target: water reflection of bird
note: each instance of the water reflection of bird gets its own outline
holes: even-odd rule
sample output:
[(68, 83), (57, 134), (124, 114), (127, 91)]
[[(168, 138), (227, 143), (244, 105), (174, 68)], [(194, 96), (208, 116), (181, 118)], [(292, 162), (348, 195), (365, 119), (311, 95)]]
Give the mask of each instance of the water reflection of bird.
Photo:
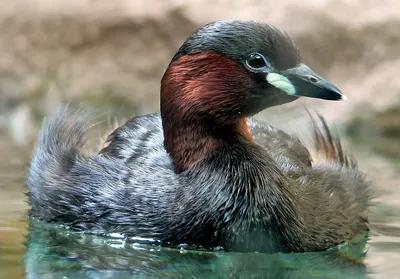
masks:
[(362, 261), (365, 256), (364, 250), (366, 238), (362, 237), (355, 242), (351, 242), (322, 252), (298, 253), (277, 253), (273, 254), (257, 253), (238, 253), (182, 250), (154, 245), (144, 245), (133, 242), (129, 239), (107, 238), (77, 233), (72, 233), (56, 226), (47, 225), (37, 220), (31, 220), (27, 242), (27, 251), (25, 256), (26, 278), (42, 278), (44, 274), (58, 278), (64, 276), (70, 278), (168, 278), (288, 278), (292, 279), (331, 278), (356, 279), (369, 278), (366, 267)]
[(48, 222), (60, 223), (73, 229), (101, 233), (119, 233), (161, 240), (165, 245), (184, 243), (210, 247), (221, 246), (228, 250), (276, 252), (325, 250), (356, 236), (367, 229), (365, 214), (370, 198), (370, 187), (354, 161), (343, 152), (339, 139), (331, 134), (324, 120), (312, 121), (313, 146), (307, 149), (298, 139), (270, 126), (247, 118), (266, 108), (292, 101), (301, 96), (337, 100), (345, 98), (337, 88), (316, 74), (302, 62), (295, 46), (287, 36), (270, 25), (248, 21), (217, 21), (204, 26), (189, 37), (175, 55), (165, 73), (161, 83), (161, 115), (155, 114), (136, 117), (114, 131), (99, 154), (88, 154), (84, 149), (87, 120), (82, 111), (72, 112), (68, 109), (61, 109), (57, 115), (45, 122), (33, 157), (28, 178), (30, 193), (31, 215)]

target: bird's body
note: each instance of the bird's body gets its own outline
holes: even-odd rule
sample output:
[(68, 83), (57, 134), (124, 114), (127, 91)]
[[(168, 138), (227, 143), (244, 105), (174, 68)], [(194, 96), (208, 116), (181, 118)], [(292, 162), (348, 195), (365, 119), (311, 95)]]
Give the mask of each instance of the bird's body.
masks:
[[(365, 212), (370, 198), (370, 188), (355, 163), (344, 154), (339, 140), (333, 137), (322, 118), (319, 126), (315, 121), (311, 133), (314, 144), (308, 149), (296, 138), (268, 125), (245, 118), (266, 107), (294, 100), (298, 90), (297, 85), (291, 82), (294, 67), (299, 63), (291, 42), (278, 31), (265, 24), (237, 21), (215, 22), (194, 33), (177, 53), (163, 78), (161, 89), (161, 115), (155, 114), (136, 117), (114, 131), (109, 137), (103, 149), (99, 153), (85, 154), (85, 134), (88, 124), (81, 112), (71, 112), (67, 109), (60, 110), (57, 115), (44, 124), (32, 161), (28, 181), (30, 191), (31, 215), (48, 222), (60, 223), (76, 230), (99, 233), (117, 233), (156, 239), (166, 244), (192, 244), (208, 247), (223, 246), (226, 250), (276, 252), (325, 250), (354, 237), (366, 230)], [(270, 58), (280, 72), (288, 68), (288, 80), (277, 74), (273, 76), (270, 69), (266, 70), (269, 84), (265, 85), (258, 66), (261, 60), (256, 61), (253, 52), (262, 50), (250, 48), (251, 60), (246, 60), (253, 74), (249, 75), (246, 68), (237, 65), (238, 55), (226, 45), (227, 54), (215, 47), (215, 38), (202, 40), (212, 31), (217, 39), (229, 37), (232, 24), (237, 31), (242, 25), (259, 33), (272, 32), (272, 38), (289, 53), (287, 60), (273, 57), (282, 51), (273, 51)], [(315, 91), (321, 99), (340, 98), (340, 91), (326, 85), (321, 78), (323, 90)], [(263, 90), (269, 90), (269, 96), (260, 95)], [(222, 66), (230, 71), (219, 71)], [(319, 159), (311, 159), (314, 153)], [(285, 84), (275, 82), (276, 78)], [(235, 46), (235, 40), (229, 40)]]

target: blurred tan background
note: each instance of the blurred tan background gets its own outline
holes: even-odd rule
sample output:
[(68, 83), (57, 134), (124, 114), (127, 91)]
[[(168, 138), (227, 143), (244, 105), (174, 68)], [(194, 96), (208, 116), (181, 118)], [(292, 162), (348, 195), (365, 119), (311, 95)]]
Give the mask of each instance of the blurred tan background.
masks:
[[(102, 0), (14, 0), (3, 6), (0, 13), (0, 127), (7, 129), (15, 143), (25, 144), (36, 131), (32, 116), (43, 116), (61, 102), (82, 102), (120, 109), (124, 107), (135, 115), (158, 110), (159, 81), (169, 61), (184, 39), (198, 27), (212, 20), (229, 18), (252, 19), (271, 23), (288, 32), (298, 45), (306, 63), (316, 71), (336, 84), (349, 98), (348, 102), (339, 104), (308, 99), (304, 102), (309, 106), (314, 106), (331, 120), (351, 123), (352, 131), (364, 137), (380, 135), (383, 129), (400, 129), (400, 82), (397, 72), (400, 67), (400, 2), (396, 0), (347, 0), (275, 1), (271, 0), (189, 1), (168, 0), (164, 1)], [(372, 121), (368, 127), (364, 127), (365, 121)], [(366, 131), (374, 128), (373, 133)]]
[(345, 102), (333, 102), (305, 99), (261, 113), (258, 117), (267, 121), (281, 118), (305, 104), (310, 108), (318, 109), (332, 123), (337, 123), (360, 151), (356, 152), (361, 163), (372, 179), (378, 181), (385, 207), (372, 217), (376, 229), (385, 238), (377, 237), (371, 243), (368, 266), (382, 278), (394, 273), (400, 260), (398, 252), (380, 249), (379, 243), (390, 241), (398, 243), (400, 218), (400, 190), (399, 186), (400, 158), (400, 19), (400, 0), (253, 0), (205, 1), (153, 0), (12, 0), (2, 4), (0, 12), (0, 171), (0, 245), (6, 253), (0, 254), (0, 266), (16, 278), (24, 273), (21, 258), (24, 252), (25, 216), (20, 213), (26, 209), (24, 181), (31, 150), (42, 118), (61, 103), (70, 102), (91, 104), (99, 110), (118, 115), (133, 115), (159, 111), (159, 82), (171, 58), (182, 43), (195, 29), (212, 20), (233, 18), (258, 20), (273, 24), (289, 33), (299, 47), (305, 62), (316, 72), (334, 83), (345, 93), (349, 100)]

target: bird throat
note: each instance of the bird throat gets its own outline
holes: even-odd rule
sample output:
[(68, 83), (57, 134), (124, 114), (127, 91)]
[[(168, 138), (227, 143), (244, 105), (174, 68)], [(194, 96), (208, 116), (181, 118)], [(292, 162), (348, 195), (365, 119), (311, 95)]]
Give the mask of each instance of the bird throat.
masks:
[(248, 144), (254, 144), (254, 141), (248, 128), (245, 117), (227, 125), (218, 127), (211, 127), (207, 125), (202, 125), (196, 122), (190, 123), (175, 122), (169, 123), (163, 123), (164, 135), (164, 144), (166, 149), (172, 158), (175, 167), (175, 171), (179, 173), (190, 169), (207, 156), (207, 155), (217, 151), (220, 147), (227, 146), (232, 146)]
[[(164, 144), (174, 163), (175, 171), (180, 172), (190, 169), (199, 161), (222, 145), (235, 143), (248, 144), (253, 144), (254, 141), (247, 126), (246, 118), (241, 113), (240, 105), (246, 101), (240, 99), (245, 97), (244, 91), (237, 94), (230, 94), (240, 88), (240, 83), (248, 78), (246, 71), (237, 65), (237, 62), (215, 53), (207, 53), (209, 54), (189, 55), (183, 56), (172, 62), (164, 75), (161, 85), (161, 112), (164, 136)], [(227, 70), (221, 74), (221, 67)]]

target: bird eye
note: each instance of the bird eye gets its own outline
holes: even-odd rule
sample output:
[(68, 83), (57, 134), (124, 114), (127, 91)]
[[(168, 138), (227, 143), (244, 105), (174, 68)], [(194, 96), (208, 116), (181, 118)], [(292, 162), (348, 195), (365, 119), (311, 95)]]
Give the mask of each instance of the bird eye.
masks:
[(269, 65), (266, 61), (266, 60), (261, 54), (257, 53), (253, 53), (249, 55), (246, 61), (247, 65), (251, 68), (258, 69), (263, 68), (269, 66)]

